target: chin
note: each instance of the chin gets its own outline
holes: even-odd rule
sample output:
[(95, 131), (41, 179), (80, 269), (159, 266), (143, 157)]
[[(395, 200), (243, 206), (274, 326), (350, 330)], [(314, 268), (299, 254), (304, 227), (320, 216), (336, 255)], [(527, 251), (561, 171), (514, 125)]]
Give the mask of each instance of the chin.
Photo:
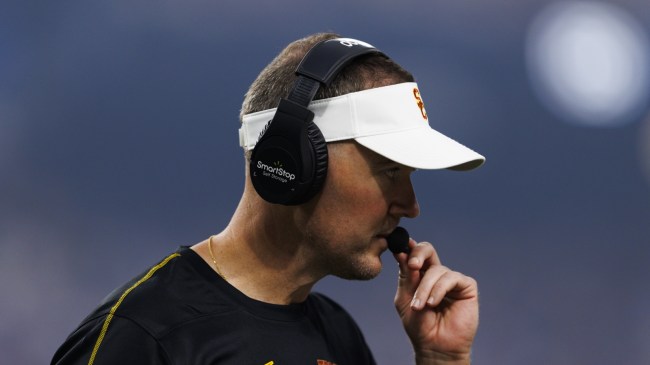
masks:
[(335, 276), (348, 280), (358, 280), (365, 281), (373, 279), (379, 275), (382, 269), (382, 264), (381, 260), (377, 255), (371, 259), (361, 260), (355, 262), (351, 262), (347, 267), (341, 267), (335, 274)]

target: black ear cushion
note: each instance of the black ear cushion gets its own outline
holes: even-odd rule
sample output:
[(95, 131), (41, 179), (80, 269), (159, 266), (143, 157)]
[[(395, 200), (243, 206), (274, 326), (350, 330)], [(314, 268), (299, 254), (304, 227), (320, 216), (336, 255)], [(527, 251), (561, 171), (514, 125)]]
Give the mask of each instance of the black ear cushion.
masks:
[(327, 144), (322, 133), (315, 123), (311, 122), (307, 124), (307, 136), (313, 148), (315, 157), (314, 166), (314, 175), (313, 182), (306, 196), (307, 198), (305, 202), (316, 194), (321, 188), (324, 183), (328, 169), (328, 155)]

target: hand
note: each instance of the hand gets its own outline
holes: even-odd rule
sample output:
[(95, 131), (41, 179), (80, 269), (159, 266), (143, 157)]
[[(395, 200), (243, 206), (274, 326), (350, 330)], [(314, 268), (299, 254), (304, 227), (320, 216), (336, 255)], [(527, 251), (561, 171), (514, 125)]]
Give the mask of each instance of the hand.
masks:
[(416, 363), (421, 364), (469, 364), (471, 348), (478, 325), (478, 292), (476, 280), (443, 266), (433, 246), (427, 242), (418, 243), (410, 238), (409, 246), (411, 250), (410, 254), (402, 253), (394, 255), (399, 264), (400, 271), (397, 291), (394, 303), (416, 353)]

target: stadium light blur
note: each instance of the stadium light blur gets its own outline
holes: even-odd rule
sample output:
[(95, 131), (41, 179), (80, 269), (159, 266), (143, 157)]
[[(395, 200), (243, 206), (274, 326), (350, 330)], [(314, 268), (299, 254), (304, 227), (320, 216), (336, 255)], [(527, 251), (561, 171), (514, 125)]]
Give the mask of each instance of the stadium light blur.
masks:
[(558, 117), (570, 123), (586, 126), (601, 127), (620, 126), (640, 119), (648, 105), (650, 85), (650, 47), (644, 30), (634, 18), (620, 7), (602, 2), (566, 1), (550, 4), (536, 16), (529, 28), (526, 47), (526, 58), (530, 80), (533, 88), (542, 103)]

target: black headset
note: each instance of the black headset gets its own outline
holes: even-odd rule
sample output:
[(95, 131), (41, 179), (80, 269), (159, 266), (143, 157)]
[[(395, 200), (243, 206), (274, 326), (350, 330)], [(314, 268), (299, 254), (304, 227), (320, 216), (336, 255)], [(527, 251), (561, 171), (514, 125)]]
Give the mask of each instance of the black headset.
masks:
[(296, 71), (297, 79), (288, 97), (280, 101), (275, 114), (262, 132), (253, 150), (249, 166), (252, 183), (257, 192), (262, 198), (271, 203), (287, 205), (298, 205), (309, 201), (320, 189), (324, 183), (328, 167), (328, 154), (326, 142), (320, 130), (313, 121), (314, 113), (307, 108), (321, 86), (327, 87), (346, 65), (359, 56), (370, 53), (384, 54), (366, 43), (346, 38), (337, 38), (320, 42), (313, 46), (303, 58)]

